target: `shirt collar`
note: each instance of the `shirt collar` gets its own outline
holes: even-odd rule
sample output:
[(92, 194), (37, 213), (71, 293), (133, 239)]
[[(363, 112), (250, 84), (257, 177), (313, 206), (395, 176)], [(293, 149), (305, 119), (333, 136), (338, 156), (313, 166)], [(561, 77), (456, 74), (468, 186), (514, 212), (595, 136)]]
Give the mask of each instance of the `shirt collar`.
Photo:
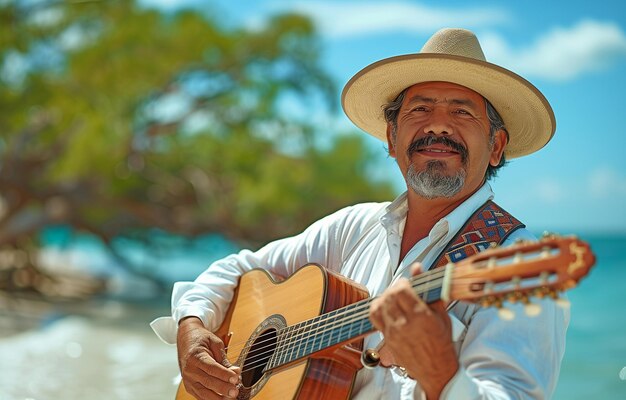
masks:
[[(478, 190), (456, 208), (437, 222), (430, 231), (429, 236), (431, 240), (436, 240), (444, 236), (448, 236), (448, 240), (461, 229), (471, 215), (481, 206), (487, 201), (495, 197), (489, 183), (484, 183)], [(408, 210), (407, 192), (404, 192), (386, 207), (386, 212), (381, 218), (381, 224), (388, 230), (397, 230), (400, 235), (402, 232)]]

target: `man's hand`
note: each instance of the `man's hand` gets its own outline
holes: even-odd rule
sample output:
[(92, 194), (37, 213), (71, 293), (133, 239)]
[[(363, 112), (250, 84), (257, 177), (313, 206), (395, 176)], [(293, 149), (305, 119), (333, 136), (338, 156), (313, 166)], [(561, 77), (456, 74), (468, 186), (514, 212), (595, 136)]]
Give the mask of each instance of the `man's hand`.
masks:
[[(385, 338), (385, 345), (382, 349), (390, 351), (397, 365), (404, 367), (409, 375), (418, 381), (429, 399), (438, 399), (441, 392), (450, 379), (454, 376), (458, 368), (458, 363), (451, 337), (451, 322), (444, 305), (441, 301), (428, 305), (416, 295), (407, 279), (401, 279), (373, 301), (370, 311), (370, 318), (375, 328), (381, 331)], [(420, 271), (415, 269), (414, 274)]]
[(189, 317), (182, 320), (179, 325), (177, 339), (177, 345), (179, 364), (185, 388), (188, 393), (199, 399), (206, 400), (236, 398), (238, 393), (237, 385), (240, 381), (240, 368), (235, 366), (228, 368), (222, 365), (225, 355), (223, 342), (214, 334), (205, 328), (201, 320), (195, 317)]

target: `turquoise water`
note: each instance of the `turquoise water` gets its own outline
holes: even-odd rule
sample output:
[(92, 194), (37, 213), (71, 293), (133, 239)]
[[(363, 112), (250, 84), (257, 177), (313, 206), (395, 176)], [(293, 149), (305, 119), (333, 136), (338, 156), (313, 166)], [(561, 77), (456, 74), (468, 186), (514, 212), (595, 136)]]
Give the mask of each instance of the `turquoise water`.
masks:
[(626, 399), (626, 380), (620, 379), (620, 372), (626, 365), (626, 236), (582, 236), (583, 239), (588, 240), (597, 256), (597, 263), (590, 275), (575, 288), (568, 293), (572, 309), (572, 317), (567, 336), (567, 345), (558, 386), (554, 398), (559, 400), (572, 399)]

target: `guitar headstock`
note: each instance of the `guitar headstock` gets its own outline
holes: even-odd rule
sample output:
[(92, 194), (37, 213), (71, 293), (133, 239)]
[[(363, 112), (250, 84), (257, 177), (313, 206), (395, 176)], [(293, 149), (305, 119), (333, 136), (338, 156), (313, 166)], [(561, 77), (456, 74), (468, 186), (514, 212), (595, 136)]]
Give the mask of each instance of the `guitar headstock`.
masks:
[[(526, 312), (530, 315), (537, 315), (541, 308), (530, 303), (529, 297), (541, 298), (550, 297), (558, 301), (558, 293), (575, 287), (581, 279), (587, 275), (595, 262), (595, 257), (587, 243), (573, 236), (561, 237), (554, 235), (546, 235), (541, 240), (533, 242), (519, 242), (512, 246), (491, 248), (470, 257), (453, 266), (450, 282), (449, 293), (450, 299), (479, 303), (483, 306), (495, 306), (500, 308), (504, 301), (521, 302), (527, 305)], [(504, 308), (500, 315), (506, 319), (511, 319)]]

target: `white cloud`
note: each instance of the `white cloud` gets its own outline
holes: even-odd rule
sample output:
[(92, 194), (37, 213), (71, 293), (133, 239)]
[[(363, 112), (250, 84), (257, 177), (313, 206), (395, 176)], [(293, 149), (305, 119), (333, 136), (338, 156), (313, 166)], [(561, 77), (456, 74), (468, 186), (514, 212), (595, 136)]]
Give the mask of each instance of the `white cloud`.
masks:
[[(560, 81), (571, 80), (585, 73), (605, 69), (626, 55), (626, 34), (616, 23), (584, 20), (570, 27), (557, 27), (545, 32), (528, 45), (517, 48), (513, 47), (499, 34), (488, 30), (515, 20), (505, 9), (491, 7), (469, 7), (462, 9), (411, 3), (403, 1), (385, 2), (332, 2), (328, 1), (314, 2), (299, 1), (294, 3), (288, 2), (277, 2), (270, 5), (271, 11), (286, 11), (302, 13), (313, 19), (322, 35), (335, 39), (393, 32), (403, 32), (431, 34), (442, 27), (461, 26), (477, 32), (488, 60), (508, 68), (524, 76)], [(258, 15), (246, 21), (249, 28), (262, 26), (265, 19)]]
[(626, 175), (613, 167), (607, 166), (599, 166), (591, 170), (587, 175), (577, 180), (568, 179), (564, 181), (554, 176), (546, 176), (534, 182), (532, 186), (532, 190), (528, 191), (538, 201), (548, 204), (555, 204), (564, 201), (570, 201), (573, 199), (584, 202), (592, 202), (600, 200), (608, 200), (621, 202), (626, 201)]
[(538, 38), (529, 47), (518, 49), (512, 49), (500, 35), (493, 33), (487, 33), (479, 35), (483, 49), (488, 60), (511, 69), (524, 76), (531, 76), (554, 80), (571, 80), (587, 72), (601, 70), (613, 64), (617, 59), (626, 56), (626, 35), (617, 24), (590, 20), (584, 20), (569, 28), (555, 28)]
[[(500, 9), (493, 8), (479, 7), (461, 9), (455, 8), (436, 7), (399, 1), (391, 2), (370, 2), (354, 1), (337, 3), (328, 1), (305, 2), (300, 1), (295, 3), (275, 3), (272, 7), (274, 11), (288, 11), (300, 13), (308, 16), (313, 19), (323, 35), (335, 38), (403, 31), (422, 33), (432, 33), (440, 28), (452, 26), (463, 26), (469, 28), (475, 28), (487, 26), (501, 25), (510, 20), (508, 13)], [(250, 20), (250, 26), (258, 26), (259, 19)]]
[(557, 180), (545, 178), (537, 183), (534, 192), (540, 201), (550, 204), (557, 204), (565, 198), (567, 189), (560, 183)]
[(591, 197), (595, 199), (621, 199), (626, 200), (626, 177), (614, 169), (609, 167), (599, 167), (591, 172), (588, 178), (587, 186)]

